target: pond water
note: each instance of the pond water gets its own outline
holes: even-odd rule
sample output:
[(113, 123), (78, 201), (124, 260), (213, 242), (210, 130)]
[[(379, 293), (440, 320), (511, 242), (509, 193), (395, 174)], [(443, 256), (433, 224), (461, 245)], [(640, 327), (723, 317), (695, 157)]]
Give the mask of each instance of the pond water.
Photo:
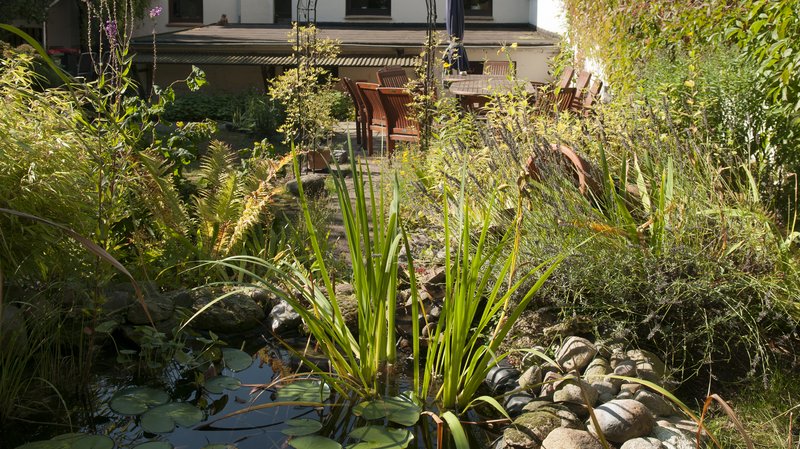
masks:
[[(326, 407), (277, 406), (269, 407), (270, 403), (292, 400), (271, 385), (278, 376), (273, 370), (288, 362), (288, 352), (275, 344), (270, 344), (265, 348), (244, 350), (249, 354), (257, 354), (248, 368), (236, 372), (224, 367), (218, 372), (200, 369), (190, 369), (177, 365), (164, 371), (160, 379), (136, 382), (130, 373), (120, 372), (118, 364), (113, 363), (114, 357), (110, 355), (105, 366), (99, 362), (96, 375), (90, 386), (95, 398), (94, 411), (83, 414), (85, 422), (77, 424), (73, 431), (111, 437), (116, 448), (134, 448), (146, 442), (167, 442), (175, 449), (201, 449), (213, 444), (220, 444), (214, 449), (260, 449), (289, 447), (289, 437), (284, 433), (290, 426), (287, 422), (298, 419), (318, 420), (322, 428), (316, 433), (343, 443), (353, 443), (357, 441), (346, 437), (354, 428), (368, 424), (387, 427), (389, 420), (367, 421), (351, 413), (353, 402), (328, 399)], [(120, 408), (109, 404), (122, 393), (136, 387), (155, 387), (169, 403), (180, 402), (188, 403), (203, 411), (200, 422), (185, 426), (177, 425), (173, 431), (152, 433), (143, 428), (143, 414), (120, 414)], [(1, 447), (14, 448), (32, 440), (44, 440), (66, 432), (70, 429), (41, 426), (36, 429), (20, 428), (20, 434), (3, 436)], [(436, 446), (436, 428), (431, 420), (423, 417), (416, 425), (406, 428), (414, 437), (409, 447), (432, 448)], [(210, 393), (207, 388), (198, 387), (214, 375), (222, 375), (237, 379), (243, 385), (218, 393)], [(391, 394), (397, 394), (407, 388), (401, 375)], [(221, 419), (229, 414), (259, 406), (263, 408)], [(153, 404), (148, 404), (149, 410), (153, 409)], [(487, 441), (484, 435), (482, 446)]]

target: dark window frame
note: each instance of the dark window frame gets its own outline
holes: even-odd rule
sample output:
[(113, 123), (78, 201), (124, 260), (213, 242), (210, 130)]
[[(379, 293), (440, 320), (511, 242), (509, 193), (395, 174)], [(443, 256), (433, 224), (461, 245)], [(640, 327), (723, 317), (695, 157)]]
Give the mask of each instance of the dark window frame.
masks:
[(200, 17), (191, 17), (189, 18), (175, 15), (175, 10), (177, 9), (175, 6), (176, 2), (181, 0), (170, 0), (168, 7), (169, 7), (169, 23), (203, 23), (203, 0), (194, 0), (200, 4)]
[(369, 15), (382, 16), (391, 16), (391, 0), (388, 0), (388, 8), (384, 9), (374, 8), (354, 8), (353, 5), (354, 0), (347, 0), (346, 5), (346, 15), (349, 16)]
[(493, 0), (488, 0), (488, 9), (484, 10), (485, 9), (474, 10), (470, 8), (465, 5), (465, 17), (493, 17)]

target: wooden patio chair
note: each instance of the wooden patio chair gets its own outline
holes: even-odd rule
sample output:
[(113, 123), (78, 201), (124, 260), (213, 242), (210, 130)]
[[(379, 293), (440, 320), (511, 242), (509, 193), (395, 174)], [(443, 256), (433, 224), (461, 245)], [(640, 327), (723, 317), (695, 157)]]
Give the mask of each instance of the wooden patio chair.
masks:
[(560, 113), (569, 109), (576, 94), (576, 89), (573, 87), (568, 87), (547, 91), (535, 98), (534, 108), (538, 113), (543, 114), (551, 115)]
[(583, 100), (581, 112), (584, 116), (589, 116), (594, 110), (594, 106), (598, 100), (603, 84), (601, 80), (595, 80), (587, 92)]
[(462, 110), (473, 113), (480, 118), (486, 115), (486, 106), (492, 98), (484, 95), (461, 95), (459, 99)]
[(389, 87), (402, 88), (406, 87), (409, 82), (408, 76), (403, 68), (399, 66), (388, 66), (377, 71), (377, 77), (381, 87)]
[(364, 101), (367, 110), (366, 133), (366, 143), (368, 156), (373, 154), (373, 137), (375, 132), (388, 137), (387, 128), (387, 120), (385, 112), (378, 93), (379, 85), (375, 83), (357, 82), (356, 85)]
[(348, 77), (342, 77), (341, 81), (345, 88), (348, 94), (352, 99), (355, 111), (356, 142), (359, 146), (366, 147), (366, 134), (367, 120), (368, 120), (365, 106), (357, 87), (354, 81)]
[(574, 111), (579, 112), (582, 108), (583, 99), (587, 93), (587, 91), (592, 74), (589, 72), (582, 69), (579, 73), (575, 84), (576, 94), (570, 107)]
[(556, 85), (557, 87), (562, 88), (566, 88), (570, 87), (574, 73), (574, 67), (565, 67), (562, 72), (561, 77)]
[(395, 141), (420, 142), (420, 128), (418, 123), (414, 116), (411, 106), (413, 100), (410, 91), (404, 88), (379, 87), (377, 91), (384, 110), (386, 114), (386, 119), (388, 134), (387, 148), (389, 157), (394, 153)]
[(509, 61), (485, 61), (483, 69), (483, 73), (487, 75), (497, 75), (506, 76), (510, 75), (513, 77), (515, 74), (515, 66), (513, 62)]

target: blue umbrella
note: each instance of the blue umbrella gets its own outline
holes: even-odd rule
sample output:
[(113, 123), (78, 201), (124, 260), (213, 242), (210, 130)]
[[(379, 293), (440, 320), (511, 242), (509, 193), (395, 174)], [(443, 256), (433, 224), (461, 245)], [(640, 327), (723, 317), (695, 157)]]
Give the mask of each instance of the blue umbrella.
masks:
[(446, 29), (450, 39), (450, 43), (444, 54), (444, 59), (449, 63), (452, 68), (456, 68), (460, 72), (467, 72), (469, 64), (467, 54), (462, 42), (464, 37), (465, 28), (465, 24), (464, 0), (446, 0)]

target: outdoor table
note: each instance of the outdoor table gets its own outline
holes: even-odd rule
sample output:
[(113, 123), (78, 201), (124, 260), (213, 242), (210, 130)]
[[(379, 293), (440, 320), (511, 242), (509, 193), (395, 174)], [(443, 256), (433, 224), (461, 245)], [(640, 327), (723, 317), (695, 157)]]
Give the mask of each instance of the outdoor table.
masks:
[(538, 93), (539, 89), (526, 80), (510, 80), (506, 78), (492, 77), (491, 78), (475, 79), (466, 80), (453, 82), (448, 89), (450, 93), (457, 96), (478, 95), (490, 95), (494, 93), (508, 93), (516, 88), (523, 88), (527, 94), (534, 95)]
[(466, 74), (462, 75), (458, 74), (449, 74), (442, 76), (443, 83), (449, 83), (465, 81), (485, 80), (490, 79), (506, 79), (508, 78), (504, 75), (474, 74)]

